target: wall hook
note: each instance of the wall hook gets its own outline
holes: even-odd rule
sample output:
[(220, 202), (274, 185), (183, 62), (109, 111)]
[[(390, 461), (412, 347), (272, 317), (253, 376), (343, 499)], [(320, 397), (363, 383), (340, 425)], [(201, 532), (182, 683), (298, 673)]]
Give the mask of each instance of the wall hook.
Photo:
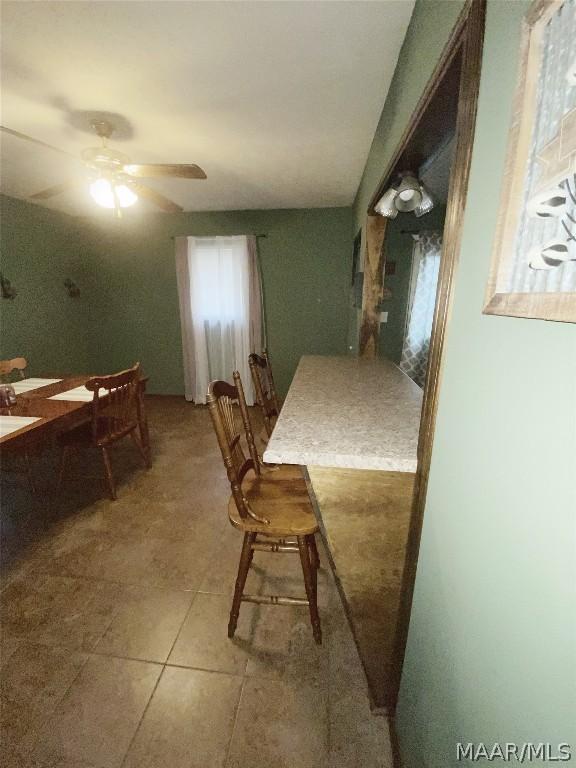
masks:
[(80, 296), (80, 290), (78, 286), (69, 277), (64, 281), (64, 285), (67, 289), (69, 297), (76, 298)]
[(0, 284), (1, 294), (2, 298), (7, 299), (14, 299), (17, 294), (16, 289), (12, 286), (10, 281), (0, 272)]

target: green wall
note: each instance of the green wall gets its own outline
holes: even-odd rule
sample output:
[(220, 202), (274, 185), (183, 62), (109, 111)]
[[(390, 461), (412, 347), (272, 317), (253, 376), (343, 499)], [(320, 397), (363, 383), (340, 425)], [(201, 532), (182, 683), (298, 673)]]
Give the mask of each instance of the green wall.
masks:
[[(149, 392), (167, 394), (183, 394), (182, 354), (173, 239), (174, 235), (267, 234), (259, 242), (269, 346), (280, 393), (286, 392), (302, 353), (344, 354), (346, 350), (347, 315), (346, 310), (350, 281), (352, 249), (351, 208), (164, 214), (134, 214), (119, 221), (112, 218), (83, 219), (52, 211), (37, 205), (3, 196), (1, 211), (2, 270), (19, 292), (14, 301), (1, 301), (2, 337), (1, 357), (27, 356), (31, 373), (113, 372), (140, 360), (149, 379)], [(81, 287), (81, 297), (71, 300), (62, 282), (69, 276)]]
[[(489, 3), (477, 127), (461, 253), (455, 280), (454, 304), (447, 336), (446, 355), (409, 640), (397, 714), (397, 725), (404, 768), (456, 768), (456, 742), (570, 742), (576, 752), (576, 330), (571, 324), (482, 315), (481, 311), (493, 240), (515, 81), (520, 25), (527, 3), (498, 0)], [(369, 198), (447, 38), (461, 4), (419, 0), (356, 204), (356, 218), (360, 222)]]
[(346, 310), (350, 280), (352, 251), (352, 213), (350, 208), (135, 215), (120, 221), (108, 220), (93, 225), (96, 256), (92, 266), (102, 276), (91, 297), (104, 343), (99, 346), (99, 367), (108, 370), (122, 368), (139, 358), (150, 381), (150, 392), (183, 394), (183, 381), (180, 324), (175, 269), (173, 235), (266, 234), (259, 242), (269, 346), (279, 391), (285, 394), (301, 355), (308, 353), (343, 354), (346, 350), (347, 315)]
[[(89, 250), (85, 237), (85, 229), (79, 219), (5, 196), (0, 196), (0, 226), (1, 270), (18, 292), (15, 300), (0, 299), (1, 333), (0, 356), (4, 359), (24, 355), (28, 361), (30, 374), (89, 372), (91, 356), (89, 292), (86, 288), (91, 280)], [(74, 280), (81, 289), (81, 296), (72, 300), (63, 284), (68, 277)]]

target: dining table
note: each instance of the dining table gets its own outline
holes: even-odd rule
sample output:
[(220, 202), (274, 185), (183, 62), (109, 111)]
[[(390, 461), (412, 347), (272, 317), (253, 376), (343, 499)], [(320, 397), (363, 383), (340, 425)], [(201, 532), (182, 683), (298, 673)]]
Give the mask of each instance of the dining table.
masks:
[[(4, 451), (21, 450), (52, 438), (59, 433), (75, 427), (91, 419), (93, 392), (86, 389), (84, 385), (92, 376), (87, 374), (60, 378), (28, 378), (12, 383), (16, 393), (16, 403), (8, 408), (0, 408), (0, 450)], [(147, 456), (150, 457), (150, 441), (144, 401), (147, 380), (144, 376), (140, 381), (137, 404), (140, 438)], [(108, 395), (101, 393), (100, 398), (104, 403)]]

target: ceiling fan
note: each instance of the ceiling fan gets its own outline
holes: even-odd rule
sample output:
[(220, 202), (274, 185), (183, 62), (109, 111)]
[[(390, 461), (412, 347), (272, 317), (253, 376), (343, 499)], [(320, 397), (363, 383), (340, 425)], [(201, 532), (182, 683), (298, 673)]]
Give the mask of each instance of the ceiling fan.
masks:
[[(117, 216), (121, 216), (121, 209), (132, 205), (141, 197), (151, 202), (166, 212), (182, 212), (183, 208), (155, 190), (141, 183), (138, 179), (167, 177), (189, 179), (206, 179), (206, 173), (196, 164), (133, 164), (128, 156), (108, 147), (107, 143), (114, 130), (113, 126), (108, 120), (94, 120), (89, 124), (101, 141), (101, 146), (85, 148), (81, 153), (80, 159), (88, 171), (90, 182), (90, 193), (96, 203), (106, 208), (114, 209)], [(84, 184), (84, 180), (70, 180), (53, 186), (31, 195), (29, 199), (44, 200), (65, 192)], [(74, 155), (44, 142), (12, 129), (0, 125), (0, 131), (79, 159)]]

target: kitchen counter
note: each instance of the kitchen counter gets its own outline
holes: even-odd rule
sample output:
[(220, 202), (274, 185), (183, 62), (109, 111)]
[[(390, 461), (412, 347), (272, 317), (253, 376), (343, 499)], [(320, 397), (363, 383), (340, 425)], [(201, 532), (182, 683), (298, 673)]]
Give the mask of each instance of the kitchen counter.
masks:
[(307, 467), (306, 476), (310, 496), (336, 581), (356, 643), (367, 681), (372, 709), (389, 713), (394, 709), (400, 675), (399, 660), (396, 653), (396, 642), (402, 590), (402, 580), (409, 527), (414, 480), (414, 474), (359, 470)]
[(265, 462), (303, 465), (311, 500), (366, 675), (372, 708), (389, 713), (394, 711), (401, 671), (397, 648), (398, 622), (401, 608), (403, 579), (417, 461), (417, 447), (422, 397), (421, 389), (395, 365), (387, 360), (369, 360), (347, 357), (304, 356), (301, 360), (264, 455)]
[(417, 464), (417, 446), (422, 396), (420, 388), (393, 363), (385, 359), (369, 360), (351, 357), (305, 356), (301, 359), (272, 436), (264, 453), (265, 462), (357, 469), (367, 469), (402, 472), (415, 472)]

